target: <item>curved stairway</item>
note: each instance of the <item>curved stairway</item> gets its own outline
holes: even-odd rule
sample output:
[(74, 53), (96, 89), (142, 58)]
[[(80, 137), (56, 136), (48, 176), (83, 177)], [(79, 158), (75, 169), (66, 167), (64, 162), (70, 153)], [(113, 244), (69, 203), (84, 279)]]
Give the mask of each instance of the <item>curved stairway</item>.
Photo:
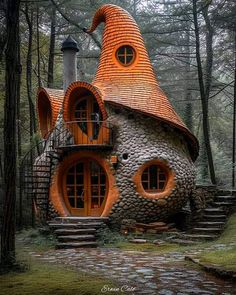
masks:
[(217, 196), (215, 196), (214, 201), (209, 204), (203, 211), (202, 217), (194, 226), (190, 231), (181, 234), (170, 240), (173, 242), (180, 243), (178, 244), (188, 245), (196, 243), (200, 241), (210, 241), (216, 239), (223, 231), (227, 220), (230, 214), (236, 210), (236, 191), (219, 191)]
[(109, 221), (109, 217), (57, 217), (49, 223), (49, 228), (53, 231), (57, 238), (57, 242), (56, 247), (57, 249), (66, 248), (76, 248), (93, 247), (97, 247), (96, 235), (98, 230), (105, 226), (105, 224)]

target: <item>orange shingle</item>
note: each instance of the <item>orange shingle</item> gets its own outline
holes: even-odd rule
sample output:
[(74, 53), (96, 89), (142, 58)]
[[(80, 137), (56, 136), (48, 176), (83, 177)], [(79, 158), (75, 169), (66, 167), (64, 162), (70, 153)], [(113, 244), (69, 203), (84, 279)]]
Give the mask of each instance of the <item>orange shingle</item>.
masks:
[[(115, 5), (107, 4), (98, 9), (94, 16), (91, 28), (86, 32), (92, 33), (101, 22), (105, 22), (105, 26), (103, 34), (102, 50), (101, 52), (100, 61), (95, 78), (92, 83), (97, 88), (101, 90), (103, 100), (114, 104), (121, 105), (130, 109), (147, 114), (162, 121), (166, 122), (180, 130), (185, 134), (190, 150), (193, 159), (195, 160), (198, 154), (199, 147), (198, 142), (194, 135), (189, 131), (181, 119), (174, 110), (164, 93), (159, 86), (157, 81), (142, 37), (139, 29), (136, 23), (129, 13), (123, 9)], [(132, 65), (128, 67), (123, 67), (116, 61), (115, 52), (121, 45), (130, 45), (136, 50), (136, 59)]]
[[(44, 108), (46, 107), (50, 107), (51, 117), (51, 127), (52, 129), (55, 125), (60, 109), (61, 109), (64, 97), (64, 93), (63, 90), (44, 88), (42, 88), (42, 87), (38, 89), (37, 100), (37, 109), (39, 121), (39, 125), (41, 132), (41, 133), (44, 138), (46, 134), (46, 127), (44, 123), (44, 116), (46, 116), (48, 110)], [(40, 109), (40, 104), (42, 104), (42, 109)]]

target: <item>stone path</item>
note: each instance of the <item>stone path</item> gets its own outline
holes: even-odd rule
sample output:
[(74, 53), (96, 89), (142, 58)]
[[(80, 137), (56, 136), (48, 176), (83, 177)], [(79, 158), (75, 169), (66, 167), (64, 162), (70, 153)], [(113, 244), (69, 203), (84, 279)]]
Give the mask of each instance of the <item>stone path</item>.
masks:
[[(140, 295), (144, 294), (153, 295), (187, 295), (191, 294), (208, 295), (236, 295), (236, 284), (232, 282), (222, 280), (214, 277), (214, 276), (204, 272), (198, 268), (184, 260), (185, 253), (174, 252), (163, 254), (135, 251), (127, 251), (116, 249), (96, 248), (94, 249), (76, 249), (54, 250), (49, 251), (41, 255), (31, 252), (30, 254), (48, 262), (57, 263), (73, 266), (80, 271), (86, 272), (90, 274), (98, 274), (117, 282), (121, 291), (127, 289), (124, 294)], [(105, 286), (102, 294), (116, 294), (117, 291), (106, 292), (109, 286)], [(200, 253), (193, 252), (188, 251), (188, 255)], [(215, 247), (220, 249), (224, 246), (216, 245)]]

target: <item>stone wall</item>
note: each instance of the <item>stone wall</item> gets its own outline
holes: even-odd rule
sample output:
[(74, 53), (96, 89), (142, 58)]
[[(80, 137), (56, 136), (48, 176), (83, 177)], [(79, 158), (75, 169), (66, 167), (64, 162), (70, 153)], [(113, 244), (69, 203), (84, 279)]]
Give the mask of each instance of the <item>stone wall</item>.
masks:
[(190, 198), (190, 205), (191, 211), (194, 215), (197, 214), (197, 215), (203, 211), (207, 206), (207, 205), (211, 204), (214, 200), (215, 195), (216, 195), (218, 190), (217, 189), (215, 186), (207, 186), (197, 185), (195, 189), (194, 189)]
[[(130, 113), (126, 110), (118, 110), (111, 106), (106, 106), (109, 116), (109, 120), (115, 127), (115, 144), (113, 153), (118, 156), (118, 164), (115, 174), (117, 185), (120, 193), (120, 197), (113, 207), (110, 216), (114, 223), (120, 223), (122, 219), (133, 219), (139, 222), (145, 222), (162, 221), (183, 207), (186, 203), (194, 188), (195, 170), (186, 145), (182, 136), (179, 132), (174, 130), (166, 124), (161, 123), (156, 120), (140, 114), (134, 113)], [(155, 199), (151, 199), (144, 197), (137, 192), (135, 183), (132, 178), (140, 166), (153, 159), (162, 160), (175, 175), (174, 179), (175, 185), (170, 194), (162, 198)]]

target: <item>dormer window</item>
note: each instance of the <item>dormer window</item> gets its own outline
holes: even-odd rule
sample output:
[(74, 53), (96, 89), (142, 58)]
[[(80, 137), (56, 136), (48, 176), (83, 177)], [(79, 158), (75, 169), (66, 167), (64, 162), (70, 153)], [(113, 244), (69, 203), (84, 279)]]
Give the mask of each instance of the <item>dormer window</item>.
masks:
[(134, 48), (129, 45), (126, 45), (119, 47), (116, 52), (116, 57), (119, 62), (121, 65), (126, 67), (131, 65), (134, 62), (136, 55)]

